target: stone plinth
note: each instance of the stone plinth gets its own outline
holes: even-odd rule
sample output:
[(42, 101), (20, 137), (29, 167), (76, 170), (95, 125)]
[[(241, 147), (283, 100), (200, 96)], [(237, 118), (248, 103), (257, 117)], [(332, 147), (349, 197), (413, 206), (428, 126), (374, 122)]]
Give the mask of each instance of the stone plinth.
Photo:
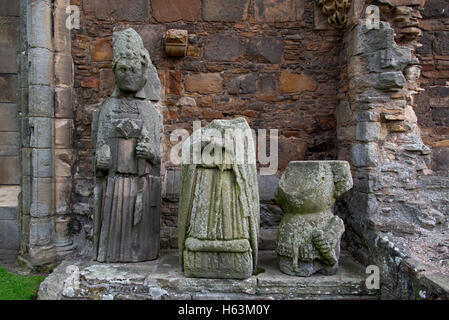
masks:
[[(340, 267), (336, 275), (324, 276), (319, 275), (306, 278), (288, 276), (279, 271), (276, 255), (273, 251), (259, 251), (259, 271), (264, 271), (245, 280), (220, 279), (188, 278), (184, 276), (179, 263), (179, 258), (176, 251), (163, 251), (159, 260), (138, 263), (106, 264), (88, 260), (67, 260), (54, 270), (41, 285), (38, 295), (38, 299), (57, 299), (61, 300), (70, 299), (159, 299), (163, 300), (180, 299), (192, 300), (213, 299), (225, 300), (230, 299), (377, 299), (377, 292), (366, 290), (364, 268), (352, 260), (348, 254), (341, 252)], [(70, 275), (65, 272), (69, 265), (74, 265), (78, 267), (80, 276), (80, 289), (75, 289), (70, 285), (64, 286), (64, 282), (70, 283)]]

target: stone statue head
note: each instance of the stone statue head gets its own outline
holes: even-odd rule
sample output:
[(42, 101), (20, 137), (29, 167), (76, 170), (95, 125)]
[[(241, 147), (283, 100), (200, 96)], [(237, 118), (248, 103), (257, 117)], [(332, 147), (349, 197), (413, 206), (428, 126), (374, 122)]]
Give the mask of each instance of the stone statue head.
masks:
[(116, 31), (113, 35), (113, 60), (112, 69), (115, 75), (115, 79), (116, 85), (120, 91), (128, 93), (137, 93), (145, 86), (148, 80), (148, 70), (151, 64), (150, 56), (144, 46), (141, 38), (137, 32), (131, 28), (129, 28), (123, 31)]

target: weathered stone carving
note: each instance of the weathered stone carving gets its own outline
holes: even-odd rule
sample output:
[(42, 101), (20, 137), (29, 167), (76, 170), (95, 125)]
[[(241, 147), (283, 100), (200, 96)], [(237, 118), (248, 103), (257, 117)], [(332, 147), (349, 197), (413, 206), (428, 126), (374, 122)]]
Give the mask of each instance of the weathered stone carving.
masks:
[(96, 176), (94, 226), (94, 255), (96, 260), (104, 262), (133, 262), (157, 259), (159, 249), (160, 219), (160, 145), (161, 119), (155, 107), (160, 95), (160, 83), (155, 69), (139, 35), (132, 28), (113, 34), (113, 70), (115, 75), (116, 87), (112, 96), (103, 102), (98, 113), (94, 113), (93, 122), (93, 139), (96, 151), (94, 168)]
[(178, 57), (182, 57), (186, 56), (187, 51), (188, 35), (188, 30), (183, 30), (171, 29), (166, 32), (165, 43), (165, 48), (167, 56)]
[(348, 21), (348, 17), (351, 4), (351, 0), (316, 0), (323, 13), (328, 17), (328, 23), (334, 27), (340, 29), (345, 27)]
[(309, 276), (317, 272), (332, 274), (337, 271), (340, 248), (340, 239), (344, 231), (344, 225), (342, 219), (332, 214), (332, 207), (337, 197), (352, 188), (352, 180), (349, 163), (345, 161), (294, 161), (289, 163), (281, 178), (275, 195), (275, 199), (281, 207), (285, 213), (280, 225), (276, 250), (278, 255), (281, 271), (290, 275)]
[[(182, 155), (181, 189), (178, 216), (178, 235), (180, 260), (186, 276), (193, 277), (244, 279), (250, 277), (256, 266), (259, 230), (259, 198), (255, 160), (254, 143), (251, 131), (245, 119), (239, 118), (232, 120), (214, 120), (206, 127), (195, 131), (183, 144)], [(214, 157), (209, 161), (205, 161), (205, 154)], [(199, 156), (201, 161), (194, 161)]]

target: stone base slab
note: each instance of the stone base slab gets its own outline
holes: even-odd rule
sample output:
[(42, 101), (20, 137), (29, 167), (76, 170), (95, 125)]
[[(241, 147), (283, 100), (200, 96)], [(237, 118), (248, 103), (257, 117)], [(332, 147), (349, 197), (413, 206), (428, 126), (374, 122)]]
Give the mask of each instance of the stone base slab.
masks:
[[(51, 299), (65, 300), (70, 299), (154, 299), (169, 300), (173, 299), (194, 300), (217, 299), (223, 300), (234, 299), (270, 299), (378, 299), (378, 290), (366, 290), (365, 283), (366, 275), (362, 266), (358, 264), (347, 254), (343, 252), (340, 261), (340, 268), (336, 274), (330, 276), (318, 275), (306, 278), (290, 276), (282, 273), (278, 267), (278, 261), (275, 253), (271, 251), (263, 251), (259, 253), (259, 262), (258, 271), (263, 271), (245, 280), (219, 279), (185, 278), (179, 264), (179, 259), (177, 251), (162, 251), (158, 260), (139, 263), (107, 264), (86, 259), (82, 260), (64, 260), (44, 281), (39, 288), (38, 299), (42, 300)], [(79, 271), (80, 284), (78, 288), (70, 278), (76, 278), (76, 271)]]

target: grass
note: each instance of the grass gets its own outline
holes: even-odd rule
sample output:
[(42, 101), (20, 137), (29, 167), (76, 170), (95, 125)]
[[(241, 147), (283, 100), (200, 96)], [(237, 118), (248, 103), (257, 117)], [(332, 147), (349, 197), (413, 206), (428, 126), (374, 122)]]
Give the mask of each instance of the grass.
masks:
[(9, 272), (1, 266), (0, 268), (0, 300), (29, 300), (34, 299), (39, 288), (40, 283), (44, 280), (45, 276), (29, 276), (19, 275)]

